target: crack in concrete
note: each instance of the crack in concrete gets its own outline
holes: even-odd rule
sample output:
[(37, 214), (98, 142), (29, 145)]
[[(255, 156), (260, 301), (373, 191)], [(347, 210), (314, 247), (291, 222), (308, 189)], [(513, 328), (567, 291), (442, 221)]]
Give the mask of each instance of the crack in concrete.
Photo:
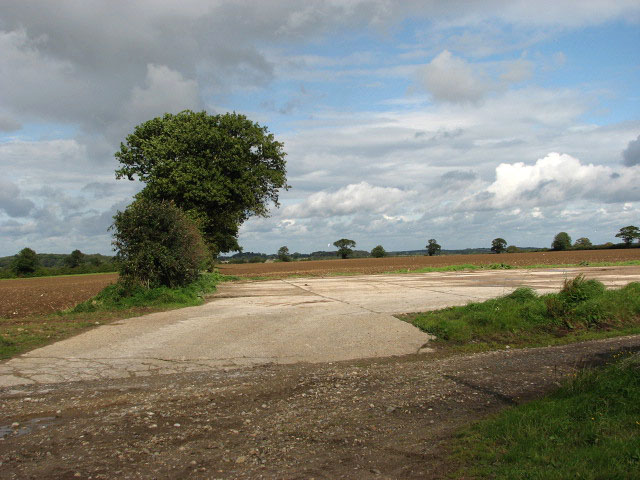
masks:
[(389, 315), (385, 312), (376, 311), (360, 305), (351, 303), (337, 298), (335, 298), (320, 294), (309, 289), (306, 289), (301, 286), (285, 280), (281, 279), (280, 281), (287, 284), (300, 289), (313, 295), (319, 296), (319, 297), (344, 304), (349, 306), (358, 308), (371, 313)]

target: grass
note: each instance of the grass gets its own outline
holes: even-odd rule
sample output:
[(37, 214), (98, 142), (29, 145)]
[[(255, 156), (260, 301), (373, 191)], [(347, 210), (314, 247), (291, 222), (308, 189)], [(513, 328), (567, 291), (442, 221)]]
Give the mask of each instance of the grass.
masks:
[(451, 307), (441, 310), (405, 316), (413, 324), (436, 337), (434, 344), (464, 351), (490, 350), (507, 346), (522, 347), (547, 345), (636, 333), (640, 333), (640, 283), (634, 282), (620, 289), (606, 290), (603, 284), (596, 280), (587, 280), (581, 275), (567, 282), (559, 293), (538, 296), (531, 288), (522, 287), (503, 297), (460, 307)]
[(231, 279), (217, 273), (204, 274), (195, 282), (185, 287), (173, 289), (165, 288), (146, 289), (140, 288), (125, 291), (121, 284), (110, 285), (97, 295), (71, 309), (44, 316), (37, 316), (15, 319), (0, 319), (0, 359), (5, 359), (44, 345), (69, 337), (94, 326), (120, 319), (127, 318), (157, 311), (174, 309), (202, 304), (206, 295), (215, 291), (217, 284)]
[(493, 418), (482, 421), (464, 430), (454, 442), (452, 459), (460, 468), (453, 476), (458, 478), (528, 479), (640, 479), (640, 357), (639, 353), (621, 352), (615, 362), (606, 366), (582, 371), (552, 394), (528, 404), (505, 410)]
[(513, 269), (530, 269), (553, 268), (579, 267), (590, 266), (594, 267), (615, 266), (636, 266), (640, 265), (640, 260), (628, 260), (630, 261), (606, 262), (590, 262), (586, 261), (575, 264), (551, 264), (513, 265), (502, 263), (497, 263), (481, 265), (467, 264), (461, 264), (437, 267), (425, 267), (413, 269), (402, 269), (384, 272), (386, 274), (414, 273), (446, 272), (451, 271), (474, 270), (494, 270), (498, 269), (502, 270)]

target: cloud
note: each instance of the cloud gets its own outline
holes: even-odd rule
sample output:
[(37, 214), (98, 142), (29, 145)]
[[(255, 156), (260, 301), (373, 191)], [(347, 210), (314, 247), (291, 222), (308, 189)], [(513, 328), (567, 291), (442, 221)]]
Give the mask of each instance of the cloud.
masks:
[(624, 165), (629, 166), (640, 165), (640, 134), (636, 139), (629, 142), (626, 149), (622, 152), (623, 160)]
[(186, 109), (195, 110), (200, 106), (198, 83), (194, 80), (185, 79), (179, 72), (175, 71), (164, 65), (148, 64), (144, 87), (135, 86), (132, 90), (130, 100), (126, 108), (125, 118), (136, 123), (161, 115), (166, 112), (176, 113)]
[(12, 217), (26, 217), (32, 210), (35, 206), (31, 200), (23, 198), (19, 188), (14, 184), (5, 180), (0, 179), (0, 210), (4, 210), (6, 214)]
[(581, 201), (592, 202), (597, 201), (614, 203), (632, 201), (640, 199), (640, 168), (627, 169), (616, 177), (610, 167), (590, 164), (584, 165), (577, 159), (569, 155), (552, 152), (532, 165), (527, 165), (521, 162), (510, 164), (502, 163), (495, 170), (496, 179), (491, 185), (460, 202), (457, 208), (461, 210), (518, 208), (562, 205), (571, 202)]
[(416, 193), (411, 191), (405, 191), (397, 188), (373, 186), (364, 181), (357, 184), (351, 184), (331, 193), (323, 191), (315, 193), (299, 204), (288, 206), (283, 210), (282, 215), (287, 218), (302, 218), (339, 216), (368, 213), (385, 213), (396, 211), (399, 205), (408, 201)]
[(445, 49), (420, 71), (421, 81), (426, 90), (430, 92), (435, 100), (456, 103), (478, 102), (490, 89), (490, 85), (484, 73), (462, 59), (454, 56)]
[(23, 126), (19, 122), (7, 116), (0, 114), (0, 132), (10, 132), (18, 130)]
[(506, 70), (500, 75), (500, 79), (508, 84), (519, 83), (530, 78), (532, 75), (534, 66), (531, 61), (522, 58), (505, 64)]

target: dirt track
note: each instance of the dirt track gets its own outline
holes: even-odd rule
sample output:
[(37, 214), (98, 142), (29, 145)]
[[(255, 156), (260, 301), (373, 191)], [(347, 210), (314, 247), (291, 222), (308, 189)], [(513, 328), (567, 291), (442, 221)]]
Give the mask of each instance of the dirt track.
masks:
[(640, 350), (640, 336), (559, 347), (497, 352), (439, 359), (428, 354), (317, 365), (270, 365), (232, 372), (211, 372), (29, 387), (0, 391), (0, 433), (7, 435), (0, 443), (0, 477), (8, 479), (58, 479), (62, 478), (127, 479), (242, 478), (333, 479), (337, 478), (408, 479), (442, 478), (453, 469), (442, 443), (449, 441), (460, 427), (501, 409), (544, 394), (584, 362), (596, 362), (623, 347)]

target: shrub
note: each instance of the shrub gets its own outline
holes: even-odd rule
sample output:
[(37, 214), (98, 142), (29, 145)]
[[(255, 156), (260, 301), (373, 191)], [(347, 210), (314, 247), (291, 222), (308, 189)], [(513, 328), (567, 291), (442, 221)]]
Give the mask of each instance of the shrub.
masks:
[(387, 253), (386, 252), (384, 248), (380, 245), (375, 246), (371, 251), (371, 256), (375, 258), (380, 258), (385, 257)]
[(585, 276), (581, 274), (570, 280), (565, 280), (564, 285), (558, 296), (561, 301), (570, 305), (574, 305), (578, 303), (583, 302), (601, 295), (606, 289), (602, 282), (593, 279), (585, 280)]
[(111, 228), (114, 232), (113, 244), (117, 252), (116, 258), (120, 263), (121, 282), (130, 286), (141, 286), (146, 288), (183, 286), (192, 282), (198, 278), (200, 270), (206, 266), (209, 255), (198, 228), (184, 213), (171, 202), (155, 202), (138, 198), (123, 212), (118, 212), (114, 217), (114, 222)]

